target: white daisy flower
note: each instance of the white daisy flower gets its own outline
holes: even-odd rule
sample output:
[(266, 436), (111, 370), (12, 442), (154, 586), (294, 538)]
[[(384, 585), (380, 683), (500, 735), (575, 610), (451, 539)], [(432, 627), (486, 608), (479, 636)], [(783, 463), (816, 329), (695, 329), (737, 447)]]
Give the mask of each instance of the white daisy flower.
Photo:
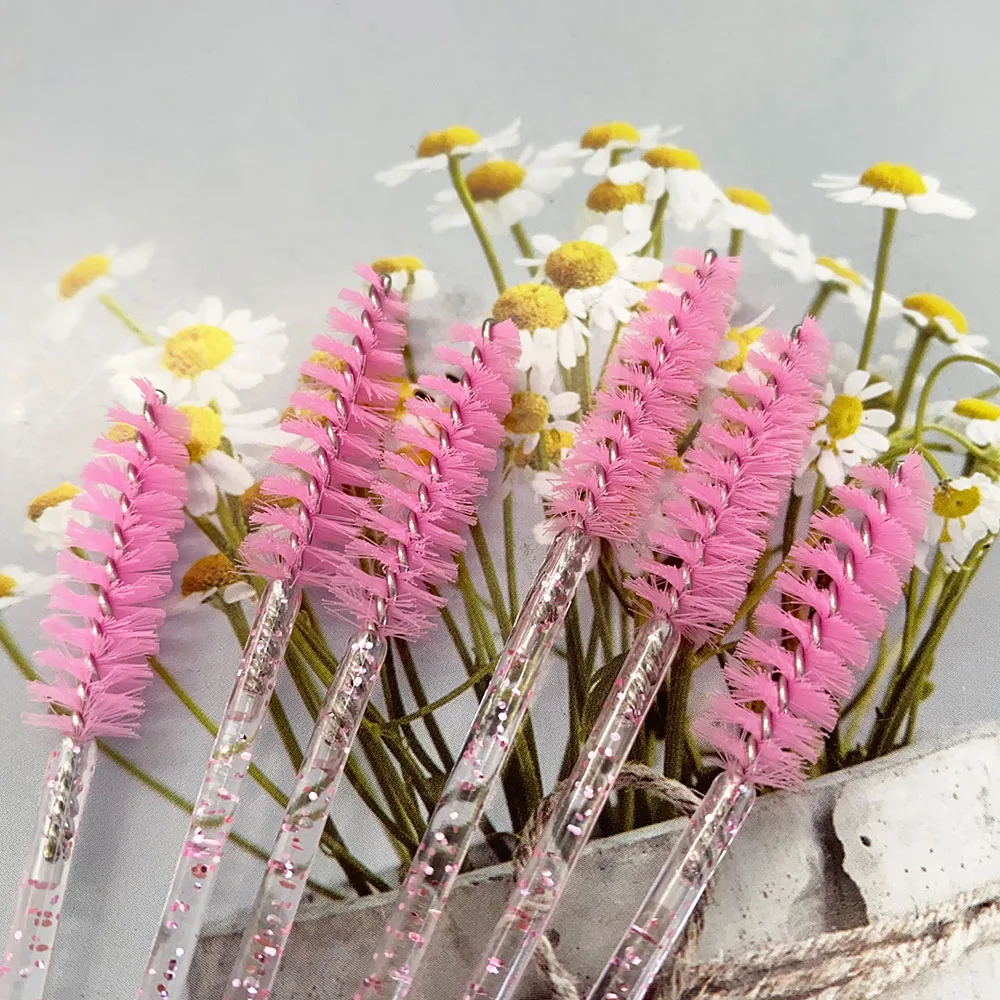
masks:
[[(829, 380), (836, 384), (843, 384), (849, 374), (858, 368), (859, 350), (844, 342), (837, 342), (832, 347), (831, 361), (828, 371)], [(898, 356), (886, 353), (869, 362), (869, 369), (879, 382), (884, 382), (895, 388), (901, 384), (904, 371), (903, 362)], [(914, 381), (913, 390), (918, 392), (926, 380), (924, 376), (917, 375)]]
[(376, 181), (390, 187), (397, 186), (416, 174), (432, 172), (445, 169), (451, 156), (461, 157), (477, 153), (493, 153), (518, 145), (520, 141), (519, 131), (521, 119), (515, 119), (511, 124), (496, 134), (483, 137), (473, 129), (460, 125), (453, 125), (443, 130), (428, 133), (420, 141), (417, 151), (417, 158), (375, 174)]
[(524, 389), (513, 392), (511, 409), (503, 423), (512, 446), (515, 467), (545, 469), (559, 464), (564, 450), (572, 445), (577, 424), (566, 419), (579, 411), (581, 399), (577, 393), (568, 391), (554, 392), (551, 386), (543, 386), (538, 391)]
[(975, 209), (962, 199), (940, 193), (940, 183), (937, 179), (921, 174), (910, 165), (880, 162), (868, 168), (860, 176), (823, 173), (813, 186), (827, 191), (829, 197), (844, 204), (860, 204), (900, 210), (910, 209), (920, 214), (940, 214), (959, 219), (968, 219), (975, 215)]
[[(741, 326), (730, 328), (720, 344), (719, 359), (707, 379), (709, 386), (720, 389), (726, 387), (734, 374), (743, 370), (749, 353), (766, 330), (763, 324), (773, 311), (773, 306), (768, 308), (759, 315)], [(715, 393), (705, 393), (699, 403), (699, 415), (703, 420), (709, 416), (711, 405), (715, 397)]]
[(508, 287), (495, 301), (491, 314), (497, 321), (511, 320), (519, 330), (522, 348), (518, 366), (519, 371), (538, 373), (542, 384), (551, 384), (555, 377), (557, 364), (571, 370), (585, 351), (585, 338), (590, 335), (586, 325), (570, 312), (562, 295), (553, 286), (536, 282), (526, 282)]
[(890, 443), (881, 430), (892, 425), (895, 416), (889, 410), (865, 408), (865, 403), (889, 392), (891, 387), (886, 382), (870, 382), (871, 374), (862, 370), (855, 370), (846, 376), (839, 391), (828, 381), (822, 397), (823, 407), (810, 444), (803, 458), (803, 472), (814, 466), (830, 487), (841, 485), (845, 479), (846, 469), (863, 461), (870, 461), (888, 449)]
[(227, 556), (221, 553), (213, 553), (197, 560), (185, 573), (181, 583), (181, 595), (170, 603), (170, 612), (175, 613), (196, 609), (216, 595), (227, 605), (256, 597), (256, 592), (251, 584), (241, 577), (239, 570)]
[(87, 256), (77, 261), (63, 272), (58, 282), (44, 287), (45, 295), (54, 300), (45, 320), (45, 327), (50, 336), (57, 341), (64, 340), (79, 322), (88, 303), (109, 292), (117, 286), (121, 279), (134, 276), (146, 269), (153, 255), (153, 244), (143, 244), (122, 252), (114, 245), (107, 246), (101, 253)]
[(1, 565), (0, 570), (0, 610), (10, 607), (28, 598), (48, 594), (55, 577), (35, 573), (16, 565)]
[(268, 375), (281, 371), (285, 365), (282, 357), (289, 339), (279, 332), (286, 325), (271, 315), (254, 321), (249, 310), (241, 309), (225, 314), (220, 298), (206, 297), (194, 312), (178, 311), (157, 332), (163, 343), (112, 357), (107, 365), (116, 372), (112, 384), (123, 398), (133, 399), (136, 391), (131, 382), (132, 375), (144, 376), (165, 392), (172, 403), (183, 401), (193, 393), (200, 404), (216, 400), (223, 409), (237, 409), (240, 401), (234, 391), (254, 388)]
[(954, 401), (937, 401), (930, 404), (926, 411), (928, 419), (963, 434), (976, 445), (986, 448), (1000, 447), (1000, 405), (988, 399), (976, 397), (967, 397)]
[(60, 550), (68, 545), (67, 533), (69, 522), (74, 520), (83, 524), (90, 524), (90, 516), (85, 512), (76, 510), (73, 505), (73, 499), (82, 491), (70, 482), (63, 482), (54, 488), (43, 493), (33, 499), (27, 507), (27, 515), (24, 525), (24, 531), (33, 541), (36, 552), (41, 552), (47, 549)]
[(982, 472), (975, 472), (970, 476), (957, 478), (938, 485), (927, 521), (923, 545), (918, 548), (918, 565), (926, 569), (926, 555), (935, 548), (939, 547), (947, 571), (958, 571), (980, 539), (1000, 533), (1000, 487)]
[[(556, 191), (575, 171), (569, 162), (576, 157), (559, 146), (535, 153), (532, 147), (526, 147), (517, 160), (494, 158), (473, 168), (465, 177), (467, 187), (481, 219), (490, 232), (500, 232), (528, 218), (538, 215), (545, 206), (545, 197)], [(451, 188), (436, 193), (429, 209), (434, 214), (430, 227), (436, 232), (470, 225), (469, 216), (460, 204), (457, 192)]]
[(380, 258), (372, 262), (372, 269), (378, 273), (390, 277), (393, 290), (409, 300), (414, 301), (429, 299), (438, 293), (438, 285), (433, 272), (427, 269), (418, 257), (407, 255)]
[(620, 185), (639, 183), (644, 185), (646, 200), (655, 202), (663, 193), (667, 194), (666, 218), (680, 231), (691, 232), (705, 223), (714, 205), (722, 204), (724, 196), (721, 190), (709, 176), (702, 171), (698, 157), (690, 150), (662, 144), (648, 150), (641, 159), (614, 166), (608, 172), (609, 179)]
[(713, 242), (722, 243), (729, 232), (734, 231), (750, 235), (767, 254), (776, 249), (787, 249), (795, 244), (796, 236), (773, 212), (770, 201), (764, 196), (753, 190), (735, 187), (724, 188), (722, 200), (716, 200), (705, 219), (705, 224)]
[(623, 151), (637, 148), (642, 149), (649, 149), (657, 145), (663, 139), (672, 137), (682, 131), (680, 126), (664, 129), (657, 125), (652, 125), (641, 128), (637, 128), (627, 122), (615, 121), (595, 125), (588, 129), (581, 138), (579, 145), (582, 150), (592, 151), (582, 166), (582, 173), (592, 176), (604, 176)]
[(932, 293), (923, 292), (906, 296), (901, 305), (901, 310), (908, 323), (897, 336), (895, 346), (899, 349), (907, 349), (913, 346), (916, 329), (931, 330), (950, 345), (954, 353), (982, 356), (982, 349), (989, 341), (986, 336), (969, 334), (967, 320), (963, 313), (949, 301)]
[(655, 203), (663, 192), (662, 177), (652, 177), (647, 185), (638, 181), (619, 184), (609, 178), (599, 181), (588, 194), (580, 218), (581, 231), (595, 225), (602, 225), (607, 229), (609, 240), (616, 241), (635, 231), (650, 231)]
[(651, 235), (649, 230), (638, 230), (609, 245), (607, 229), (601, 225), (586, 229), (579, 239), (563, 243), (548, 235), (537, 235), (531, 243), (541, 256), (533, 259), (521, 259), (518, 263), (541, 268), (542, 272), (561, 292), (568, 311), (580, 320), (589, 320), (591, 327), (611, 333), (618, 323), (627, 323), (631, 317), (630, 310), (642, 300), (646, 292), (637, 283), (657, 281), (663, 272), (663, 263), (656, 259), (636, 256), (636, 252), (646, 245)]

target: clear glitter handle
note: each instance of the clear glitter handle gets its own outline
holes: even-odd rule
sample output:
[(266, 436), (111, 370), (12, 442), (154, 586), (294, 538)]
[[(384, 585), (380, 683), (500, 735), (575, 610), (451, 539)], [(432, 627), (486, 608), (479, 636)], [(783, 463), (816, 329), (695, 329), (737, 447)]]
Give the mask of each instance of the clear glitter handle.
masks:
[(553, 804), (552, 813), (538, 836), (535, 846), (465, 994), (465, 1000), (511, 998), (532, 957), (539, 935), (543, 933), (564, 891), (577, 860), (593, 832), (602, 809), (680, 645), (678, 635), (669, 623), (658, 619), (641, 627), (572, 771)]
[(252, 746), (266, 713), (301, 600), (301, 589), (275, 580), (264, 590), (201, 786), (152, 948), (138, 996), (158, 1000), (180, 997), (238, 805), (241, 786), (251, 762)]
[(265, 1000), (270, 994), (321, 837), (330, 807), (387, 651), (386, 641), (373, 631), (361, 631), (352, 638), (327, 693), (256, 898), (223, 1000)]
[(480, 815), (511, 748), (516, 733), (528, 709), (534, 681), (566, 616), (571, 600), (597, 550), (598, 542), (581, 532), (568, 529), (554, 541), (520, 611), (462, 749), (428, 824), (407, 876), (389, 913), (385, 936), (354, 1000), (401, 1000), (407, 993), (451, 888), (475, 836)]
[(20, 885), (6, 950), (0, 968), (0, 999), (5, 1000), (39, 1000), (43, 995), (59, 925), (75, 845), (95, 765), (96, 741), (81, 743), (66, 735), (50, 757), (25, 874)]
[(755, 799), (755, 789), (738, 774), (724, 772), (716, 779), (675, 846), (621, 942), (589, 995), (588, 1000), (640, 1000), (648, 990), (657, 974), (678, 944), (693, 910), (749, 812)]

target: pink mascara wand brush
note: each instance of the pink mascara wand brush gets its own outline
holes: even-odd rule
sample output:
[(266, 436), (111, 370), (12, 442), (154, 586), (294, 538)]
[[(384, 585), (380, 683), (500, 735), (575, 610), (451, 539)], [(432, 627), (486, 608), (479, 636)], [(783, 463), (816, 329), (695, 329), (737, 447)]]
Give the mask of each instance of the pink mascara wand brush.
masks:
[[(807, 540), (795, 543), (773, 586), (770, 599), (758, 608), (754, 630), (745, 633), (724, 671), (729, 693), (718, 697), (696, 730), (720, 751), (727, 766), (713, 783), (590, 994), (588, 1000), (641, 1000), (674, 950), (697, 903), (751, 809), (758, 787), (790, 788), (802, 783), (807, 765), (817, 759), (823, 736), (836, 722), (838, 701), (851, 692), (854, 671), (861, 671), (868, 662), (872, 640), (883, 631), (886, 617), (900, 596), (902, 580), (912, 566), (916, 543), (922, 535), (931, 490), (917, 454), (909, 455), (894, 474), (875, 466), (855, 466), (853, 483), (834, 489), (833, 496), (844, 513), (815, 512), (810, 521)], [(771, 628), (772, 637), (758, 635), (761, 628)]]
[(455, 580), (457, 569), (453, 556), (463, 548), (462, 529), (475, 520), (475, 504), (488, 488), (485, 476), (494, 466), (504, 432), (502, 421), (510, 409), (520, 339), (514, 325), (487, 320), (481, 328), (457, 326), (451, 330), (452, 341), (472, 343), (471, 357), (449, 347), (438, 347), (438, 357), (463, 369), (460, 380), (424, 375), (418, 384), (435, 399), (409, 398), (405, 407), (415, 422), (400, 424), (395, 435), (404, 447), (399, 453), (385, 452), (381, 472), (366, 497), (354, 499), (353, 538), (344, 552), (324, 555), (318, 568), (306, 577), (332, 592), (337, 610), (346, 610), (357, 626), (324, 700), (255, 901), (225, 993), (225, 1000), (262, 1000), (270, 996), (321, 835), (354, 740), (386, 656), (389, 636), (411, 639), (427, 631), (443, 602), (430, 588)]
[(20, 884), (5, 955), (0, 966), (0, 997), (4, 1000), (39, 1000), (43, 995), (57, 937), (71, 865), (94, 768), (98, 738), (135, 736), (144, 708), (143, 691), (152, 676), (147, 660), (158, 651), (158, 630), (165, 614), (159, 603), (171, 588), (170, 570), (178, 554), (171, 537), (183, 526), (183, 506), (186, 501), (187, 420), (146, 382), (136, 379), (144, 401), (141, 415), (115, 406), (108, 418), (135, 429), (131, 441), (98, 440), (96, 448), (106, 454), (91, 461), (82, 472), (83, 492), (74, 499), (74, 506), (98, 520), (94, 528), (72, 521), (67, 531), (71, 544), (88, 558), (66, 548), (57, 561), (63, 580), (53, 586), (49, 607), (56, 613), (41, 623), (52, 644), (36, 657), (55, 674), (52, 682), (30, 684), (31, 695), (49, 705), (49, 713), (26, 716), (29, 723), (58, 730), (62, 739), (50, 758), (25, 874)]
[(302, 597), (302, 585), (321, 576), (325, 553), (350, 541), (351, 506), (346, 490), (368, 488), (380, 461), (382, 441), (398, 396), (397, 378), (402, 374), (406, 305), (390, 290), (390, 282), (363, 265), (357, 272), (370, 283), (367, 295), (345, 289), (340, 297), (358, 316), (334, 308), (330, 314), (331, 331), (351, 338), (348, 342), (329, 335), (317, 336), (312, 345), (329, 358), (326, 364), (311, 359), (302, 365), (303, 388), (291, 395), (292, 415), (281, 424), (299, 443), (274, 449), (273, 458), (291, 473), (266, 478), (261, 489), (265, 496), (293, 498), (298, 503), (290, 509), (275, 505), (255, 513), (251, 520), (259, 528), (246, 538), (242, 554), (248, 568), (269, 581), (262, 594), (189, 823), (137, 996), (162, 1000), (181, 996), (236, 812), (240, 791), (291, 635)]
[(825, 336), (812, 320), (785, 336), (770, 330), (747, 357), (746, 370), (732, 377), (726, 394), (714, 399), (710, 415), (684, 459), (687, 469), (672, 482), (674, 498), (661, 503), (666, 526), (650, 535), (654, 554), (640, 563), (643, 575), (628, 585), (651, 606), (654, 615), (639, 632), (571, 772), (554, 799), (551, 810), (466, 991), (465, 1000), (510, 998), (529, 964), (540, 934), (544, 933), (660, 687), (666, 679), (682, 638), (697, 646), (728, 629), (763, 550), (772, 521), (786, 497), (818, 411), (821, 377), (830, 356)]
[(576, 443), (566, 460), (554, 506), (562, 531), (550, 548), (515, 621), (489, 685), (388, 918), (385, 934), (354, 1000), (401, 1000), (408, 992), (452, 886), (476, 834), (479, 819), (526, 714), (534, 684), (581, 580), (597, 553), (601, 539), (628, 540), (636, 531), (660, 483), (663, 458), (675, 453), (675, 438), (688, 424), (726, 329), (737, 263), (708, 252), (691, 271), (668, 270), (664, 281), (674, 290), (649, 293), (652, 310), (637, 317), (623, 335), (590, 412), (580, 425)]

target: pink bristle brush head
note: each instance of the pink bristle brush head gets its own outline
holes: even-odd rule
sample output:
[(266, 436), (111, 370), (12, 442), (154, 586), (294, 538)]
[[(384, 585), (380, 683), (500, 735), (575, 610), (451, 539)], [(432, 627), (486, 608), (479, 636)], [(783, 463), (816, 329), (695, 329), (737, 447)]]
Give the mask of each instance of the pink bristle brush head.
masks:
[(558, 523), (579, 528), (589, 535), (624, 541), (634, 536), (651, 504), (662, 475), (662, 461), (676, 454), (676, 440), (692, 419), (694, 408), (728, 325), (733, 289), (739, 270), (739, 261), (691, 251), (679, 255), (683, 261), (696, 260), (694, 271), (666, 270), (663, 281), (681, 291), (653, 290), (645, 297), (648, 310), (638, 315), (623, 332), (589, 412), (579, 426), (575, 443), (556, 477), (551, 513)]
[[(887, 615), (900, 596), (903, 577), (910, 570), (931, 497), (931, 487), (917, 454), (909, 455), (894, 474), (879, 466), (860, 466), (852, 470), (854, 481), (831, 491), (842, 513), (817, 512), (811, 517), (807, 539), (797, 542), (775, 580), (770, 598), (758, 608), (754, 630), (745, 634), (724, 671), (729, 693), (715, 697), (708, 714), (694, 729), (719, 750), (729, 766), (745, 772), (746, 780), (758, 786), (793, 787), (803, 780), (807, 766), (815, 761), (825, 733), (836, 723), (838, 703), (853, 687), (853, 674), (867, 665), (873, 640), (882, 633)], [(776, 634), (766, 638), (754, 633), (768, 627)]]
[(52, 644), (37, 655), (38, 661), (54, 670), (57, 678), (50, 683), (34, 682), (30, 687), (34, 697), (61, 711), (27, 716), (32, 724), (54, 728), (82, 742), (97, 737), (135, 735), (144, 706), (142, 692), (151, 676), (146, 658), (158, 652), (158, 630), (165, 613), (158, 603), (171, 589), (170, 571), (178, 552), (170, 538), (184, 525), (188, 424), (182, 413), (166, 405), (147, 381), (135, 379), (145, 403), (141, 415), (117, 406), (108, 413), (111, 421), (134, 428), (133, 440), (100, 439), (95, 447), (111, 456), (92, 459), (81, 475), (82, 492), (73, 501), (75, 508), (105, 524), (88, 526), (72, 521), (68, 529), (69, 543), (100, 561), (83, 558), (67, 548), (58, 557), (58, 567), (65, 580), (54, 584), (49, 608), (58, 613), (41, 622)]
[(407, 306), (369, 266), (359, 265), (356, 272), (370, 284), (370, 295), (344, 288), (340, 297), (358, 316), (333, 307), (329, 317), (331, 333), (317, 336), (312, 345), (331, 359), (327, 364), (308, 359), (300, 368), (304, 385), (290, 397), (293, 410), (280, 426), (301, 443), (275, 448), (272, 458), (295, 472), (265, 477), (261, 490), (262, 499), (292, 496), (299, 503), (287, 508), (274, 503), (252, 513), (251, 524), (260, 529), (249, 534), (240, 553), (247, 569), (270, 580), (283, 579), (295, 584), (299, 574), (317, 569), (317, 547), (343, 545), (351, 536), (345, 525), (352, 513), (343, 500), (345, 487), (368, 487), (380, 456), (382, 441), (398, 399), (398, 380), (404, 372), (402, 349), (405, 342)]
[[(414, 396), (406, 401), (406, 410), (416, 420), (400, 425), (397, 437), (406, 448), (384, 456), (383, 475), (373, 483), (368, 497), (356, 499), (356, 529), (373, 528), (382, 536), (378, 541), (359, 534), (343, 554), (328, 557), (327, 578), (338, 603), (349, 610), (361, 625), (378, 621), (381, 634), (413, 638), (428, 627), (432, 613), (444, 602), (427, 588), (455, 579), (456, 569), (453, 557), (465, 544), (458, 531), (475, 520), (475, 502), (487, 489), (485, 474), (496, 465), (496, 449), (504, 437), (503, 420), (509, 411), (520, 341), (516, 328), (509, 322), (494, 324), (488, 321), (482, 329), (458, 325), (451, 329), (451, 340), (472, 343), (471, 356), (445, 346), (437, 348), (439, 359), (461, 367), (464, 375), (457, 381), (441, 376), (422, 375), (419, 385), (446, 405)], [(380, 569), (373, 574), (357, 564), (361, 560)]]
[(726, 393), (713, 400), (711, 414), (683, 459), (687, 470), (674, 478), (672, 494), (661, 503), (666, 525), (649, 533), (654, 556), (639, 561), (643, 575), (629, 582), (632, 591), (649, 602), (656, 617), (669, 619), (683, 637), (697, 643), (728, 628), (765, 543), (771, 521), (783, 501), (809, 437), (819, 402), (819, 382), (829, 360), (829, 345), (816, 321), (808, 320), (787, 336), (768, 330), (748, 356), (745, 370), (732, 377)]

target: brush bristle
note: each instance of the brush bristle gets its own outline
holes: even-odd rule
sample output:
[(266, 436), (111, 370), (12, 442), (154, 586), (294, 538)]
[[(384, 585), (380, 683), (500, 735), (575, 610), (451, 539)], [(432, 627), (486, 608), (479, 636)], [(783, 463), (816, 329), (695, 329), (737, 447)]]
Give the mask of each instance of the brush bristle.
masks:
[(283, 579), (293, 584), (302, 572), (315, 573), (320, 565), (317, 553), (327, 547), (342, 547), (350, 538), (351, 509), (345, 498), (345, 489), (369, 487), (380, 458), (382, 441), (399, 397), (398, 381), (404, 370), (402, 351), (406, 338), (406, 305), (394, 292), (386, 292), (381, 278), (364, 264), (356, 272), (370, 284), (370, 296), (345, 288), (340, 299), (354, 311), (350, 313), (333, 307), (330, 312), (331, 335), (317, 335), (312, 346), (325, 356), (322, 363), (308, 359), (301, 367), (301, 388), (291, 396), (291, 413), (280, 426), (299, 442), (274, 449), (272, 459), (291, 471), (264, 478), (261, 489), (262, 499), (291, 497), (299, 502), (291, 507), (273, 504), (253, 512), (250, 523), (257, 529), (247, 536), (240, 554), (248, 570), (269, 579)]
[(773, 519), (786, 498), (818, 411), (820, 382), (830, 355), (826, 337), (812, 322), (789, 336), (768, 330), (747, 357), (746, 369), (731, 378), (727, 392), (713, 400), (711, 414), (683, 459), (687, 470), (675, 478), (673, 494), (660, 505), (666, 527), (649, 533), (654, 555), (639, 562), (643, 575), (629, 584), (635, 593), (649, 602), (655, 615), (669, 619), (684, 637), (698, 645), (729, 628), (765, 543)]
[(71, 522), (68, 529), (69, 544), (91, 554), (86, 559), (68, 548), (59, 554), (58, 567), (63, 578), (53, 586), (49, 608), (56, 613), (41, 623), (52, 644), (37, 655), (38, 662), (55, 671), (52, 683), (36, 682), (29, 686), (33, 697), (48, 703), (53, 712), (26, 716), (32, 724), (55, 728), (82, 741), (98, 737), (135, 735), (144, 707), (142, 693), (151, 676), (146, 659), (158, 651), (158, 630), (165, 613), (159, 605), (171, 588), (170, 571), (178, 553), (170, 537), (183, 527), (183, 507), (186, 500), (187, 420), (180, 412), (164, 404), (148, 382), (135, 379), (146, 404), (144, 416), (116, 406), (110, 411), (109, 420), (136, 428), (133, 441), (98, 440), (96, 447), (112, 456), (92, 459), (81, 475), (82, 492), (73, 499), (74, 507), (105, 523), (103, 527)]
[[(419, 383), (436, 401), (412, 397), (405, 402), (408, 414), (415, 419), (400, 424), (396, 436), (403, 448), (385, 452), (381, 476), (373, 483), (368, 497), (354, 499), (354, 539), (343, 554), (328, 555), (322, 581), (334, 595), (340, 609), (347, 609), (361, 628), (378, 621), (376, 604), (385, 601), (386, 615), (381, 634), (411, 637), (424, 632), (442, 601), (427, 589), (455, 579), (454, 555), (465, 545), (460, 531), (475, 520), (476, 501), (487, 489), (485, 474), (494, 468), (504, 432), (503, 421), (510, 409), (520, 338), (512, 322), (493, 325), (487, 338), (477, 327), (453, 326), (451, 340), (472, 344), (472, 356), (445, 346), (437, 348), (439, 360), (462, 367), (464, 377), (456, 381), (440, 376), (424, 375)], [(386, 574), (394, 577), (395, 595), (390, 594)]]
[(552, 517), (596, 537), (627, 541), (635, 537), (662, 478), (664, 460), (676, 454), (676, 440), (692, 419), (695, 406), (726, 330), (739, 263), (735, 260), (698, 256), (695, 271), (671, 269), (664, 273), (665, 284), (679, 291), (653, 290), (645, 297), (648, 310), (638, 315), (623, 332), (589, 412), (579, 426), (575, 443), (564, 461), (553, 488)]
[[(729, 694), (716, 696), (706, 717), (694, 729), (718, 749), (729, 766), (746, 773), (747, 779), (760, 786), (791, 787), (803, 781), (808, 765), (816, 760), (824, 734), (836, 724), (838, 702), (851, 692), (855, 674), (868, 664), (872, 643), (883, 631), (888, 613), (900, 597), (903, 578), (910, 569), (932, 493), (918, 456), (911, 454), (894, 474), (876, 465), (852, 468), (853, 481), (832, 491), (842, 513), (816, 512), (811, 518), (807, 540), (795, 543), (767, 598), (757, 609), (754, 631), (745, 633), (724, 672)], [(761, 721), (761, 705), (769, 715), (768, 733)], [(747, 749), (749, 736), (755, 747), (752, 761)], [(754, 632), (771, 630), (765, 638)], [(785, 689), (784, 705), (778, 685)], [(801, 651), (796, 665), (796, 644)]]

